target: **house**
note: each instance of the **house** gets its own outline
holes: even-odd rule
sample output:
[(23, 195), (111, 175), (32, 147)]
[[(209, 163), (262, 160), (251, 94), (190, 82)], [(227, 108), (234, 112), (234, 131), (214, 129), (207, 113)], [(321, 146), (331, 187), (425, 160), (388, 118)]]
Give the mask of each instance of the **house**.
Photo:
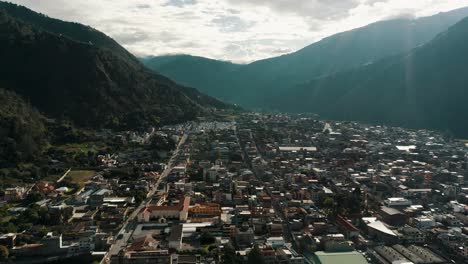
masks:
[(35, 244), (26, 244), (22, 246), (12, 248), (12, 252), (18, 257), (31, 257), (60, 256), (66, 256), (69, 250), (69, 247), (62, 245), (62, 235), (54, 236), (50, 231), (41, 241), (41, 243)]
[(172, 249), (179, 250), (181, 250), (182, 246), (182, 242), (183, 228), (182, 224), (172, 225), (170, 234), (168, 238), (168, 247)]
[(356, 238), (359, 236), (359, 229), (342, 217), (343, 216), (338, 215), (336, 221), (340, 229), (344, 234), (347, 239), (351, 239)]
[(237, 244), (239, 247), (246, 246), (250, 246), (254, 241), (254, 232), (252, 228), (246, 222), (242, 224), (241, 228), (236, 228), (235, 235), (235, 240)]
[(368, 234), (371, 239), (375, 239), (379, 241), (383, 242), (387, 244), (394, 244), (398, 242), (398, 236), (382, 222), (378, 220), (374, 217), (367, 217), (362, 219), (366, 225)]
[(57, 193), (53, 184), (49, 182), (45, 181), (41, 181), (37, 183), (36, 183), (33, 189), (38, 192), (47, 196), (56, 196), (57, 194)]
[(406, 224), (407, 220), (407, 216), (403, 213), (400, 211), (396, 209), (384, 206), (383, 205), (380, 209), (379, 213), (381, 217), (384, 222), (390, 225), (397, 226), (403, 226)]
[(190, 197), (184, 197), (184, 199), (174, 206), (154, 206), (156, 205), (147, 206), (141, 209), (137, 216), (139, 222), (148, 222), (154, 219), (163, 222), (167, 219), (177, 219), (181, 221), (186, 221), (188, 217), (188, 213), (190, 202)]
[(7, 188), (5, 189), (4, 194), (2, 198), (5, 201), (19, 200), (23, 199), (24, 195), (25, 195), (26, 191), (24, 187), (15, 187), (11, 188)]
[(168, 250), (152, 250), (136, 251), (126, 250), (121, 254), (112, 256), (111, 263), (126, 264), (140, 264), (150, 263), (165, 264), (169, 264), (173, 263), (172, 260), (172, 256)]

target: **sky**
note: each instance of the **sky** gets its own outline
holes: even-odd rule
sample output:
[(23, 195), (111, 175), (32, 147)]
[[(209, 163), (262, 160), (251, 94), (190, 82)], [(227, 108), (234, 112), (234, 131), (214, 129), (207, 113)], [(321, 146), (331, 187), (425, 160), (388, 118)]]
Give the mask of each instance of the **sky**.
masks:
[(468, 0), (8, 0), (52, 17), (89, 25), (109, 35), (135, 55), (140, 56), (175, 54), (188, 54), (239, 63), (246, 63), (265, 58), (274, 57), (297, 50), (330, 35), (366, 25), (381, 20), (402, 17), (416, 17), (427, 16), (461, 7), (468, 6)]

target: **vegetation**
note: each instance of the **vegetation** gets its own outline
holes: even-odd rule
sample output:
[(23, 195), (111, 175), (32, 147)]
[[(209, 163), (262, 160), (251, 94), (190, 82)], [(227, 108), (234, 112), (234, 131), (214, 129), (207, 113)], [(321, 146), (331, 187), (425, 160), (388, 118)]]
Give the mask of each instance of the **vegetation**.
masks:
[(9, 251), (8, 248), (4, 247), (6, 246), (0, 245), (0, 261), (6, 260), (7, 259), (9, 255)]
[[(277, 97), (276, 94), (290, 91), (295, 86), (320, 77), (351, 69), (380, 60), (387, 57), (406, 52), (427, 42), (468, 15), (468, 7), (435, 15), (431, 17), (416, 19), (396, 19), (378, 22), (364, 27), (334, 35), (312, 44), (298, 51), (288, 54), (243, 65), (193, 56), (181, 55), (154, 57), (141, 59), (147, 66), (173, 79), (182, 84), (194, 87), (208, 94), (245, 107), (275, 109), (283, 97)], [(295, 102), (310, 103), (304, 99)], [(279, 99), (271, 103), (271, 99)]]
[(227, 105), (200, 93), (195, 89), (179, 86), (170, 80), (147, 69), (135, 58), (113, 40), (102, 33), (80, 24), (64, 22), (38, 14), (26, 8), (3, 2), (0, 5), (0, 27), (4, 33), (0, 37), (0, 54), (3, 62), (0, 66), (0, 85), (15, 91), (48, 116), (61, 119), (69, 119), (77, 125), (86, 127), (133, 128), (145, 128), (156, 125), (191, 120), (205, 112), (204, 106), (223, 108)]
[(201, 235), (200, 239), (200, 243), (203, 245), (207, 245), (215, 243), (215, 238), (211, 233), (207, 232), (203, 232)]
[[(466, 61), (460, 59), (461, 54), (468, 54), (468, 49), (466, 45), (468, 29), (468, 19), (464, 19), (430, 42), (406, 54), (385, 59), (367, 66), (360, 67), (350, 71), (315, 80), (289, 91), (281, 97), (281, 103), (282, 109), (316, 112), (326, 118), (356, 120), (360, 121), (384, 123), (399, 126), (422, 128), (437, 129), (450, 132), (459, 137), (466, 136), (468, 129), (465, 113), (468, 113), (465, 77)], [(298, 104), (299, 100), (308, 104)]]
[(265, 261), (261, 252), (257, 245), (256, 244), (248, 254), (247, 259), (247, 264), (264, 264), (265, 262)]
[(406, 127), (436, 129), (450, 135), (462, 138), (467, 136), (468, 124), (464, 113), (468, 113), (465, 76), (466, 62), (460, 58), (468, 52), (465, 45), (468, 26), (466, 20), (459, 22), (468, 15), (468, 8), (465, 8), (414, 20), (398, 19), (379, 22), (360, 28), (329, 37), (293, 53), (244, 65), (233, 65), (229, 63), (183, 55), (157, 57), (142, 59), (146, 65), (186, 85), (192, 85), (211, 95), (254, 109), (269, 109), (287, 112), (311, 112), (320, 114), (323, 118), (338, 120), (352, 120)]
[(74, 170), (70, 171), (65, 178), (65, 179), (69, 179), (72, 183), (83, 183), (91, 179), (96, 173), (95, 171), (91, 170)]
[(234, 247), (230, 244), (226, 244), (223, 249), (221, 253), (221, 263), (228, 264), (241, 264), (242, 262), (242, 261), (241, 257), (236, 254)]
[(43, 117), (35, 110), (14, 93), (0, 88), (0, 120), (0, 167), (11, 167), (21, 162), (28, 162), (32, 161), (43, 151), (47, 144), (46, 137), (46, 130), (43, 121)]

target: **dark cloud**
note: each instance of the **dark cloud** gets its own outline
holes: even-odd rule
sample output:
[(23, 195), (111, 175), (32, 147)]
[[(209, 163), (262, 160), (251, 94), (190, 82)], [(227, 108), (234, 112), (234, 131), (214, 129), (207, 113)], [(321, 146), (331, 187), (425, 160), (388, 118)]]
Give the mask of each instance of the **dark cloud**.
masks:
[(255, 21), (248, 21), (244, 20), (237, 16), (227, 16), (223, 15), (215, 18), (211, 20), (211, 22), (218, 26), (221, 32), (240, 32), (245, 31), (249, 28), (255, 25)]
[(311, 17), (318, 19), (330, 19), (347, 16), (348, 11), (360, 5), (360, 1), (356, 0), (226, 0), (232, 4), (244, 4), (265, 6), (279, 12), (291, 12), (302, 16)]
[(197, 3), (197, 0), (169, 0), (162, 6), (173, 6), (182, 7), (188, 5), (193, 5)]

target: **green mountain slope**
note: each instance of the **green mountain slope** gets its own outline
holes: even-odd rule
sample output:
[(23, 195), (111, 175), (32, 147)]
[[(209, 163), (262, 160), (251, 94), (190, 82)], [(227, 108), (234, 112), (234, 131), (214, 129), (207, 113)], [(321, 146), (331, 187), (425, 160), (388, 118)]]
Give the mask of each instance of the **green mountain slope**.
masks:
[(23, 7), (1, 2), (0, 7), (0, 56), (2, 60), (0, 67), (0, 85), (12, 89), (43, 112), (54, 117), (66, 117), (80, 125), (96, 127), (109, 126), (133, 127), (150, 125), (158, 121), (166, 123), (192, 119), (205, 111), (205, 107), (225, 107), (224, 103), (202, 94), (196, 90), (178, 85), (167, 78), (149, 70), (132, 55), (114, 41), (98, 31), (82, 25), (48, 18)]
[(231, 99), (224, 94), (228, 86), (234, 81), (234, 77), (237, 72), (242, 66), (238, 64), (199, 57), (187, 55), (170, 55), (166, 56), (152, 57), (143, 58), (142, 60), (145, 65), (175, 80), (180, 84), (195, 87), (212, 96), (228, 100)]
[(27, 161), (31, 160), (43, 150), (47, 143), (45, 139), (46, 135), (46, 129), (43, 122), (44, 118), (40, 114), (13, 92), (4, 89), (0, 89), (0, 121), (0, 169), (14, 165), (20, 161)]
[(451, 131), (457, 136), (464, 137), (468, 136), (468, 125), (466, 121), (468, 112), (468, 58), (468, 18), (458, 23), (445, 32), (437, 36), (434, 40), (403, 55), (394, 56), (354, 70), (315, 80), (279, 95), (275, 105), (277, 109), (292, 111), (309, 111), (318, 113), (328, 118), (355, 120), (383, 123), (412, 127), (423, 127)]
[(195, 57), (187, 56), (170, 56), (156, 57), (144, 60), (145, 64), (157, 71), (168, 76), (178, 82), (195, 87), (210, 95), (251, 108), (265, 108), (273, 98), (269, 94), (288, 90), (293, 86), (320, 77), (347, 70), (377, 61), (383, 58), (406, 52), (427, 42), (468, 15), (468, 7), (419, 19), (398, 19), (379, 22), (357, 29), (331, 36), (291, 54), (259, 61), (246, 65), (238, 65)]

